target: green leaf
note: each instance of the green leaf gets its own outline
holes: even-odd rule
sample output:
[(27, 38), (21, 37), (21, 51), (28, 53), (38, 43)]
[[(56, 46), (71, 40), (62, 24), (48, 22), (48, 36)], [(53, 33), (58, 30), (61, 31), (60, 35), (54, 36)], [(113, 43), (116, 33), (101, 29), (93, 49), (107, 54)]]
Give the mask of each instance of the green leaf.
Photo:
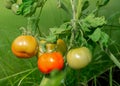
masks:
[(100, 43), (101, 44), (106, 47), (108, 46), (109, 38), (108, 34), (104, 33), (106, 32), (101, 32), (101, 37), (99, 41)]
[(86, 32), (86, 31), (89, 32), (90, 32), (89, 26), (90, 28), (90, 26), (84, 22), (81, 22), (80, 26), (81, 24), (81, 29)]
[(52, 43), (56, 42), (57, 38), (57, 36), (55, 35), (50, 35), (48, 36), (47, 36), (45, 40), (48, 42)]
[(89, 36), (90, 39), (94, 42), (100, 41), (99, 40), (101, 37), (101, 33), (102, 33), (100, 29), (101, 28), (97, 28), (93, 33), (93, 34)]
[(36, 11), (37, 3), (34, 3), (34, 0), (23, 0), (23, 2), (19, 7), (18, 11), (17, 12), (18, 15), (30, 16)]
[(98, 4), (101, 8), (101, 6), (105, 6), (110, 0), (98, 0)]
[(96, 16), (92, 13), (90, 14), (89, 14), (86, 18), (81, 21), (81, 22), (85, 22), (82, 24), (86, 23), (88, 27), (89, 28), (93, 27), (93, 28), (104, 25), (105, 23), (106, 25), (106, 21), (104, 16), (100, 17), (94, 17)]
[(57, 27), (51, 28), (49, 29), (51, 33), (51, 34), (55, 34), (56, 35), (69, 33), (69, 32), (71, 29), (71, 27), (68, 27), (68, 23), (66, 23), (62, 24), (58, 29)]

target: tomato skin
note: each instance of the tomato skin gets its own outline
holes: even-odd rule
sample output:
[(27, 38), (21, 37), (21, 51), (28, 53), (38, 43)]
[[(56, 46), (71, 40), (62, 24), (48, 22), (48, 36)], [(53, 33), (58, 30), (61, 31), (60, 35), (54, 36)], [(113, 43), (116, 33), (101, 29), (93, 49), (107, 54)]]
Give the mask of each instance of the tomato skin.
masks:
[(61, 53), (63, 55), (66, 53), (67, 49), (67, 47), (64, 41), (65, 40), (59, 39), (57, 41), (57, 46), (56, 51)]
[(83, 47), (79, 48), (71, 49), (67, 54), (67, 62), (70, 67), (74, 69), (79, 69), (83, 68), (89, 64), (91, 60), (92, 56), (90, 50), (89, 49), (85, 47)]
[(23, 58), (29, 58), (35, 55), (36, 55), (36, 54), (38, 50), (38, 44), (36, 40), (33, 36), (27, 35), (20, 35), (22, 36), (18, 36), (13, 42), (11, 47), (12, 49), (13, 54), (18, 57)]
[(58, 52), (55, 52), (51, 53), (44, 53), (43, 55), (39, 56), (38, 63), (38, 69), (45, 74), (47, 74), (51, 72), (53, 70), (58, 69), (56, 70), (61, 70), (62, 69), (64, 65), (64, 61), (62, 55)]

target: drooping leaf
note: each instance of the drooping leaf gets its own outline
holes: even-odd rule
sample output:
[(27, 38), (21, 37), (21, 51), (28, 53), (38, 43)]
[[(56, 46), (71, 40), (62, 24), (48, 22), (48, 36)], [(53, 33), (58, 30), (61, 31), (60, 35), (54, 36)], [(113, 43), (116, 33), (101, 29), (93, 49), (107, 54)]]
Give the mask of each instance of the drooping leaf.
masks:
[(101, 37), (101, 33), (102, 33), (100, 29), (101, 28), (97, 28), (93, 33), (93, 34), (89, 36), (90, 39), (94, 42), (95, 42), (99, 41)]
[(69, 28), (67, 23), (66, 23), (64, 24), (63, 24), (59, 27), (50, 28), (49, 31), (50, 29), (51, 34), (55, 34), (56, 35), (60, 34), (64, 34), (68, 33), (71, 29), (70, 26)]
[(96, 16), (92, 13), (90, 14), (86, 17), (86, 18), (81, 20), (81, 22), (85, 22), (82, 24), (86, 23), (88, 27), (89, 28), (93, 27), (93, 28), (104, 25), (105, 23), (106, 25), (106, 21), (104, 16), (100, 17), (94, 17)]

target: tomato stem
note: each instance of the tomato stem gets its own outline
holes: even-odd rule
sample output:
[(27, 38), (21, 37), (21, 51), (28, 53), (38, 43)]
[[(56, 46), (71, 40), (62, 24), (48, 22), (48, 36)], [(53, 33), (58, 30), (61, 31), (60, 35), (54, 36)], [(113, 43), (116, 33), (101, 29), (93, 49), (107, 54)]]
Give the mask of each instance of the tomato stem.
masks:
[(76, 6), (76, 0), (70, 0), (71, 5), (72, 9), (72, 17), (73, 17), (71, 21), (72, 25), (71, 36), (70, 41), (70, 45), (68, 49), (71, 49), (69, 48), (73, 47), (73, 41), (75, 44), (74, 40), (76, 39), (76, 34), (79, 34), (79, 30), (78, 32), (77, 28), (78, 30), (77, 26), (77, 22), (80, 16), (82, 8), (82, 0), (79, 0), (77, 5), (77, 9)]
[(39, 33), (39, 36), (41, 36), (41, 32), (38, 24), (39, 24), (39, 22), (42, 11), (44, 5), (47, 0), (44, 0), (40, 8), (40, 10), (37, 16), (34, 15), (30, 17), (28, 17), (28, 21), (27, 30), (28, 33), (27, 34), (37, 35), (35, 34), (38, 33), (37, 36)]

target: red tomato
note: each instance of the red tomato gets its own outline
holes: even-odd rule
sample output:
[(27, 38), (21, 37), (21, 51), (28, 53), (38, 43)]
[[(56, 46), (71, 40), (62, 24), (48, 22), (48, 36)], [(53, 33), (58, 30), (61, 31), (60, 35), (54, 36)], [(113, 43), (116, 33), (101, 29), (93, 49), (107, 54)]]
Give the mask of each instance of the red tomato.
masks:
[(35, 55), (36, 55), (36, 54), (38, 50), (38, 44), (36, 40), (33, 36), (27, 35), (20, 35), (22, 36), (18, 36), (13, 42), (11, 47), (12, 49), (13, 54), (17, 56), (17, 57), (24, 58), (29, 58)]
[(64, 63), (63, 56), (58, 52), (55, 52), (51, 53), (45, 53), (39, 56), (38, 63), (38, 67), (40, 71), (46, 74), (50, 73), (51, 71), (57, 69), (57, 70), (61, 70), (63, 67)]

